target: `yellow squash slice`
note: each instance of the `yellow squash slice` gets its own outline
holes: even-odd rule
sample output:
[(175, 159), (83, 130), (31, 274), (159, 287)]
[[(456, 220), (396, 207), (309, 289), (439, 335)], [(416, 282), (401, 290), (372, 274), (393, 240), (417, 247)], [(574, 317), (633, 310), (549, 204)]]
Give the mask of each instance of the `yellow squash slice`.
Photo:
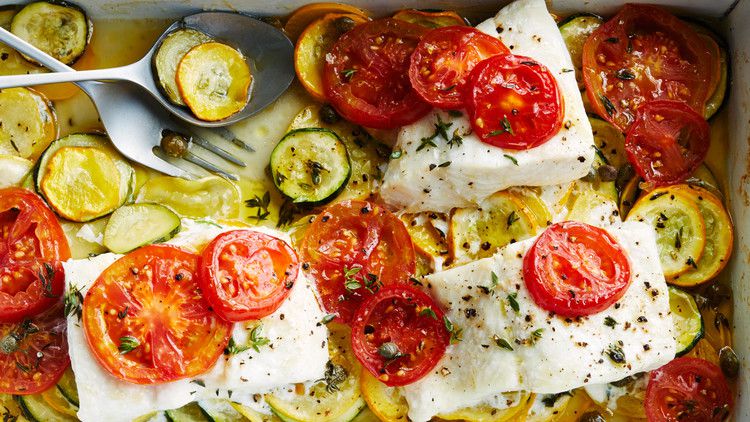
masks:
[(185, 28), (173, 32), (166, 36), (159, 47), (154, 58), (154, 63), (160, 84), (171, 101), (178, 105), (186, 105), (181, 96), (177, 85), (176, 78), (177, 68), (180, 62), (187, 52), (194, 47), (201, 44), (212, 41), (211, 37), (204, 33), (190, 28)]
[(393, 18), (426, 27), (431, 29), (450, 26), (466, 26), (467, 24), (461, 16), (452, 11), (441, 11), (435, 12), (410, 9), (404, 9), (394, 14)]
[(211, 176), (196, 180), (188, 180), (180, 178), (167, 176), (157, 176), (145, 183), (139, 193), (136, 202), (140, 203), (149, 202), (164, 205), (180, 215), (186, 217), (198, 218), (233, 219), (239, 216), (241, 201), (240, 189), (235, 184), (218, 176)]
[(305, 5), (295, 10), (289, 17), (284, 27), (284, 30), (292, 41), (296, 40), (309, 25), (314, 21), (328, 14), (334, 13), (341, 14), (352, 14), (367, 18), (369, 13), (357, 7), (345, 4), (329, 2), (323, 2), (319, 3), (313, 3)]
[(362, 394), (370, 409), (380, 420), (390, 422), (403, 422), (407, 421), (408, 405), (405, 398), (400, 392), (400, 388), (387, 386), (367, 371), (362, 371), (362, 375), (360, 383)]
[(48, 100), (41, 94), (36, 91), (26, 88), (9, 88), (0, 91), (0, 154), (13, 155), (25, 158), (36, 159), (57, 136), (57, 128), (55, 115)]
[(503, 409), (499, 409), (486, 405), (481, 405), (458, 410), (447, 414), (438, 415), (439, 418), (445, 420), (458, 420), (470, 422), (502, 422), (519, 420), (523, 420), (523, 417), (528, 411), (533, 399), (529, 393), (522, 392), (520, 393), (504, 393), (501, 395), (507, 397), (508, 401), (512, 401), (512, 406)]
[(225, 44), (214, 42), (208, 42), (194, 47), (183, 57), (177, 68), (176, 81), (181, 97), (195, 115), (202, 120), (215, 121), (224, 119), (242, 110), (248, 101), (249, 97), (249, 90), (252, 80), (250, 68), (243, 55), (237, 50)]

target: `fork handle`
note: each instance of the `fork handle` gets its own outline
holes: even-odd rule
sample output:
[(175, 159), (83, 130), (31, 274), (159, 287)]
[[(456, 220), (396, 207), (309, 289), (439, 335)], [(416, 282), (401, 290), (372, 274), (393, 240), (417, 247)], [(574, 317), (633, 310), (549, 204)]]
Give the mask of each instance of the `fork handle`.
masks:
[(66, 65), (39, 49), (8, 31), (0, 27), (0, 40), (12, 48), (31, 58), (41, 64), (45, 67), (55, 72), (74, 72), (74, 69)]

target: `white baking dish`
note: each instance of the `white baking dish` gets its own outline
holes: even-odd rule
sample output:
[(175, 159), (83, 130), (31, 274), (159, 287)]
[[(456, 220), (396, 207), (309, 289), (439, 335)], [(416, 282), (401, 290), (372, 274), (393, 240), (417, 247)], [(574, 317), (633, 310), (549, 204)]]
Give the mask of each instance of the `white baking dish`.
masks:
[[(731, 206), (736, 227), (735, 253), (729, 271), (734, 287), (734, 333), (735, 349), (740, 359), (741, 367), (735, 421), (750, 421), (750, 330), (750, 22), (750, 0), (645, 0), (645, 2), (666, 5), (679, 13), (717, 19), (717, 29), (722, 31), (730, 46), (731, 60), (731, 85), (729, 89), (729, 148), (726, 159), (729, 179)], [(310, 0), (136, 0), (132, 1), (112, 0), (77, 0), (95, 18), (116, 18), (175, 17), (203, 9), (234, 10), (263, 15), (283, 15)], [(379, 13), (404, 7), (456, 9), (473, 18), (488, 17), (509, 1), (505, 0), (343, 0)], [(588, 11), (607, 15), (614, 12), (625, 1), (609, 0), (548, 0), (550, 9), (563, 13)], [(18, 1), (4, 1), (0, 4), (12, 4)]]

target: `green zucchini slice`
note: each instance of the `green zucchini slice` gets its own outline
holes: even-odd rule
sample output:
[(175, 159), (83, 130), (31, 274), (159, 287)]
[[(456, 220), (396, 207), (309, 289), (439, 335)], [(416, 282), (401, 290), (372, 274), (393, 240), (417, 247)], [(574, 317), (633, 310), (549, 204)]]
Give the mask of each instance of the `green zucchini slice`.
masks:
[(170, 100), (177, 105), (185, 106), (186, 105), (181, 96), (176, 81), (176, 74), (178, 65), (187, 52), (194, 47), (201, 44), (212, 41), (211, 37), (204, 33), (190, 28), (184, 28), (172, 32), (165, 37), (155, 54), (153, 63), (160, 85)]
[(76, 384), (74, 375), (72, 369), (69, 369), (64, 372), (63, 375), (56, 385), (56, 387), (66, 399), (72, 404), (77, 407), (79, 406), (79, 398)]
[(35, 46), (65, 64), (71, 64), (83, 54), (90, 38), (92, 27), (83, 10), (76, 6), (66, 3), (41, 1), (28, 4), (15, 15), (11, 23), (11, 32)]
[(691, 294), (682, 290), (669, 286), (669, 298), (670, 308), (674, 324), (674, 333), (677, 344), (677, 357), (684, 355), (690, 351), (703, 336), (704, 332), (704, 323), (696, 302)]
[(109, 250), (115, 253), (124, 254), (144, 245), (165, 241), (170, 239), (179, 232), (181, 225), (180, 217), (171, 210), (160, 204), (140, 203), (120, 207), (110, 217), (104, 232), (103, 243)]
[(171, 422), (210, 422), (212, 421), (204, 411), (197, 403), (194, 402), (177, 409), (167, 410), (165, 413), (166, 419)]
[(33, 162), (24, 158), (19, 157), (12, 155), (8, 155), (0, 154), (0, 188), (20, 185), (26, 178), (30, 174), (33, 167)]
[(285, 135), (272, 152), (270, 162), (273, 180), (278, 189), (295, 203), (319, 204), (331, 199), (345, 186), (351, 174), (351, 168), (349, 156), (346, 146), (334, 131), (321, 128), (305, 128), (291, 131)]
[(699, 36), (705, 39), (710, 44), (712, 40), (716, 44), (709, 47), (713, 50), (714, 58), (718, 59), (719, 73), (719, 81), (711, 96), (707, 101), (704, 110), (704, 116), (707, 120), (716, 114), (723, 104), (726, 97), (726, 92), (728, 87), (729, 71), (726, 43), (718, 34), (703, 24), (704, 23), (694, 22), (689, 22), (690, 26), (697, 32)]
[(672, 278), (686, 272), (701, 258), (706, 242), (706, 234), (704, 217), (696, 203), (688, 196), (673, 187), (667, 187), (654, 190), (639, 199), (630, 211), (627, 217), (628, 221), (640, 221), (650, 225), (655, 229), (658, 252), (664, 275), (668, 279)]
[(584, 89), (582, 75), (582, 55), (583, 45), (588, 36), (604, 22), (602, 18), (593, 14), (584, 13), (571, 16), (557, 25), (569, 52), (575, 68), (575, 75), (580, 89)]
[(32, 422), (75, 422), (77, 419), (54, 409), (44, 400), (40, 394), (16, 396), (15, 397), (21, 408), (24, 415)]
[(227, 400), (217, 399), (208, 399), (199, 401), (198, 404), (205, 414), (209, 417), (212, 422), (241, 422), (246, 421), (246, 418), (232, 406), (231, 402)]
[(109, 143), (104, 136), (85, 134), (74, 134), (53, 142), (42, 155), (39, 161), (36, 176), (36, 187), (52, 208), (62, 217), (72, 221), (81, 222), (90, 221), (105, 215), (109, 214), (126, 202), (134, 190), (135, 174), (133, 169)]

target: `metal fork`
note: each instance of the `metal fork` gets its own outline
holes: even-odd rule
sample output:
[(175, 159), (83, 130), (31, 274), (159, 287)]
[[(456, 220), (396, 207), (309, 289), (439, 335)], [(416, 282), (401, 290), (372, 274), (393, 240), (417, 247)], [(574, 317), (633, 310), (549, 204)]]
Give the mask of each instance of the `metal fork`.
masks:
[[(186, 178), (194, 178), (193, 174), (160, 157), (156, 152), (160, 151), (166, 155), (162, 147), (165, 136), (177, 134), (181, 135), (184, 148), (174, 151), (170, 156), (188, 161), (212, 173), (234, 180), (238, 180), (237, 175), (220, 167), (192, 152), (193, 146), (201, 147), (227, 162), (245, 168), (245, 162), (224, 149), (210, 143), (202, 137), (197, 135), (196, 128), (178, 121), (167, 113), (154, 99), (137, 87), (129, 83), (116, 81), (105, 82), (85, 81), (76, 83), (91, 99), (108, 134), (115, 147), (125, 156), (131, 160), (168, 175)], [(75, 72), (74, 69), (62, 63), (6, 30), (0, 27), (0, 40), (54, 72)], [(226, 127), (213, 130), (219, 136), (248, 151), (253, 151), (252, 147), (239, 140)]]

